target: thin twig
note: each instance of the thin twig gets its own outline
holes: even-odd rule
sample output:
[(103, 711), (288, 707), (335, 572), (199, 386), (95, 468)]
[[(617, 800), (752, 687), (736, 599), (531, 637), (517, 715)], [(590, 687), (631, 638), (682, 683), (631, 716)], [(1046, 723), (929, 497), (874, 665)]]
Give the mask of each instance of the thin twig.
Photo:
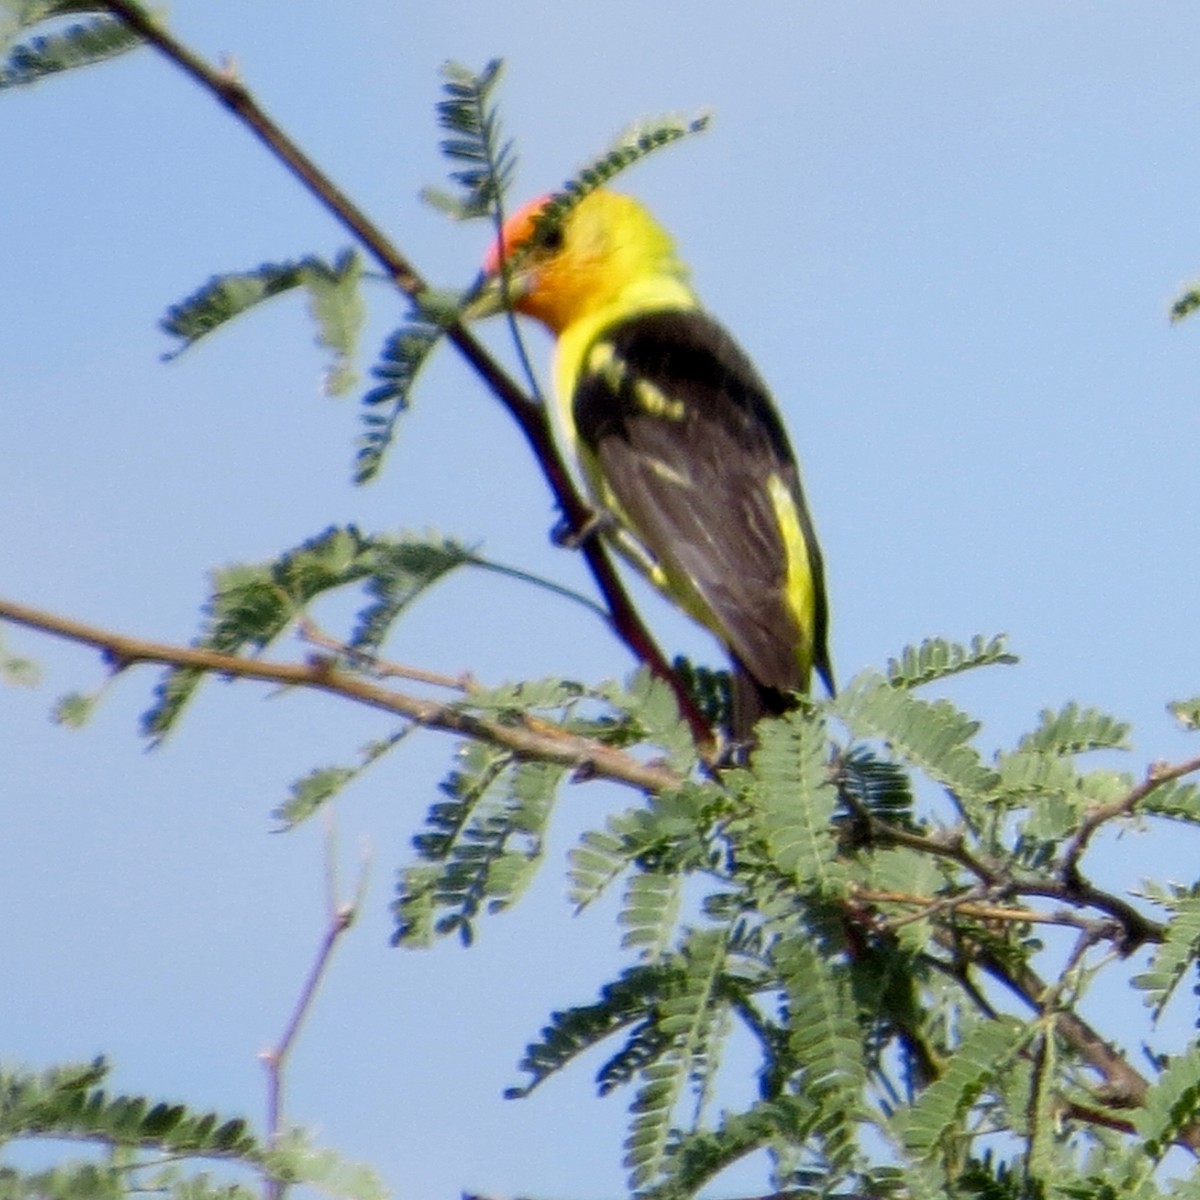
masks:
[(479, 686), (468, 672), (453, 676), (409, 665), (384, 660), (325, 633), (310, 619), (300, 619), (297, 625), (297, 638), (303, 642), (329, 651), (376, 678), (397, 678), (467, 694), (480, 690)]
[[(338, 895), (335, 834), (331, 823), (327, 826), (325, 863), (327, 896), (327, 924), (315, 956), (284, 1030), (275, 1046), (259, 1055), (267, 1073), (268, 1085), (266, 1131), (271, 1146), (277, 1145), (282, 1133), (284, 1074), (288, 1058), (310, 1011), (339, 939), (353, 924), (361, 907), (369, 869), (369, 859), (363, 863), (353, 901), (343, 902)], [(287, 1185), (275, 1175), (268, 1175), (265, 1184), (265, 1200), (281, 1200)]]
[[(1001, 871), (972, 853), (967, 847), (965, 837), (961, 829), (956, 828), (929, 835), (917, 833), (891, 824), (875, 816), (855, 802), (856, 815), (868, 822), (871, 837), (880, 843), (901, 846), (958, 863), (988, 887), (995, 887), (1004, 882)], [(843, 790), (843, 799), (847, 798)]]
[(1068, 926), (1090, 931), (1097, 929), (1097, 923), (1069, 910), (1045, 912), (1024, 907), (1014, 907), (986, 903), (970, 895), (939, 898), (892, 891), (878, 891), (867, 888), (855, 888), (853, 894), (856, 900), (874, 904), (896, 904), (919, 908), (918, 912), (880, 922), (879, 928), (891, 930), (948, 912), (981, 920), (1012, 923), (1047, 924)]
[[(242, 81), (231, 72), (212, 67), (183, 44), (133, 0), (98, 0), (99, 5), (144, 39), (232, 112), (329, 212), (378, 261), (398, 289), (415, 300), (428, 289), (424, 279), (379, 228), (268, 115)], [(547, 422), (545, 407), (526, 396), (465, 327), (455, 321), (446, 328), (447, 337), (517, 422), (552, 492), (569, 529), (586, 529), (592, 509), (578, 492)], [(638, 660), (670, 686), (699, 747), (714, 747), (711, 729), (680, 678), (657, 645), (634, 607), (609, 555), (598, 538), (586, 538), (580, 548), (607, 607), (610, 626)]]
[(1065, 845), (1060, 861), (1059, 876), (1067, 883), (1079, 882), (1078, 864), (1094, 833), (1107, 821), (1132, 814), (1141, 802), (1163, 784), (1200, 770), (1200, 756), (1174, 765), (1155, 764), (1150, 768), (1145, 779), (1122, 797), (1106, 804), (1095, 805), (1086, 811), (1077, 830)]
[(1063, 995), (1072, 979), (1081, 969), (1081, 965), (1088, 951), (1094, 946), (1110, 938), (1110, 934), (1099, 923), (1089, 927), (1082, 928), (1070, 953), (1058, 973), (1058, 977), (1039, 999), (1044, 1011), (1050, 1013), (1057, 1009)]

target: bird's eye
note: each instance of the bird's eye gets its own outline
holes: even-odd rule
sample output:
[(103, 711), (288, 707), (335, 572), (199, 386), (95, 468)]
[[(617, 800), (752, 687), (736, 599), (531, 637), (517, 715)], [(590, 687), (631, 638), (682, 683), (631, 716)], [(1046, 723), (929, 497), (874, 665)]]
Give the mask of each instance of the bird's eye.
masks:
[(562, 248), (564, 241), (564, 234), (560, 224), (552, 224), (539, 230), (535, 236), (534, 243), (537, 249), (554, 252)]

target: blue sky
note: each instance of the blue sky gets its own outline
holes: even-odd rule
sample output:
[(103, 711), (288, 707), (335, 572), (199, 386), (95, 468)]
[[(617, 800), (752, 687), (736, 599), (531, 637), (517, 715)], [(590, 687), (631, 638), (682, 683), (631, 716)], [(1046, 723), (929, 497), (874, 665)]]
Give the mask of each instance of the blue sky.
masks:
[[(1195, 511), (1200, 324), (1168, 327), (1167, 304), (1200, 269), (1195, 51), (1200, 20), (1192, 6), (1062, 2), (691, 5), (596, 2), (407, 7), (367, 0), (176, 1), (171, 26), (205, 56), (230, 55), (266, 107), (388, 231), (434, 283), (461, 286), (475, 273), (487, 230), (451, 225), (416, 197), (443, 176), (432, 112), (441, 61), (505, 57), (504, 117), (522, 155), (517, 200), (556, 185), (634, 117), (712, 108), (713, 131), (653, 157), (622, 180), (674, 230), (710, 308), (735, 331), (772, 385), (796, 445), (829, 566), (835, 666), (843, 679), (926, 636), (1007, 632), (1023, 664), (964, 679), (949, 694), (984, 720), (983, 745), (1001, 746), (1068, 698), (1109, 709), (1135, 722), (1132, 768), (1196, 752), (1163, 711), (1166, 700), (1200, 692)], [(514, 429), (449, 351), (432, 365), (384, 478), (365, 490), (350, 486), (356, 405), (320, 396), (321, 359), (298, 299), (281, 300), (166, 366), (158, 316), (212, 273), (344, 246), (346, 238), (223, 111), (149, 52), (0, 98), (0, 250), (7, 300), (0, 324), (2, 595), (133, 633), (183, 642), (193, 633), (209, 567), (267, 557), (337, 521), (379, 530), (431, 527), (482, 543), (491, 556), (585, 587), (582, 564), (547, 543), (551, 505)], [(39, 691), (0, 690), (5, 787), (3, 1057), (36, 1065), (107, 1052), (122, 1086), (257, 1115), (264, 1101), (257, 1052), (277, 1036), (322, 928), (322, 830), (270, 837), (269, 812), (309, 767), (348, 760), (389, 722), (321, 699), (212, 684), (175, 737), (148, 756), (134, 733), (154, 678), (143, 670), (117, 682), (89, 727), (69, 734), (46, 721), (54, 696), (101, 680), (95, 657), (11, 630), (6, 645), (42, 661)], [(426, 734), (347, 794), (336, 815), (347, 888), (366, 840), (374, 861), (366, 914), (346, 942), (294, 1064), (289, 1113), (348, 1154), (374, 1163), (400, 1196), (490, 1192), (589, 1197), (618, 1192), (622, 1098), (594, 1102), (582, 1071), (517, 1104), (500, 1101), (521, 1050), (552, 1008), (587, 999), (621, 962), (606, 910), (571, 919), (563, 902), (562, 855), (622, 797), (595, 786), (567, 794), (542, 879), (519, 910), (485, 925), (477, 947), (406, 955), (386, 948), (392, 878), (453, 746)], [(388, 649), (395, 658), (488, 681), (553, 674), (595, 679), (625, 673), (629, 661), (587, 613), (503, 579), (461, 577), (421, 604)], [(1125, 885), (1148, 873), (1192, 880), (1196, 839), (1184, 829), (1169, 842), (1125, 842), (1105, 867)], [(667, 649), (718, 662), (707, 636), (640, 592)], [(401, 307), (381, 289), (363, 347), (368, 360)]]

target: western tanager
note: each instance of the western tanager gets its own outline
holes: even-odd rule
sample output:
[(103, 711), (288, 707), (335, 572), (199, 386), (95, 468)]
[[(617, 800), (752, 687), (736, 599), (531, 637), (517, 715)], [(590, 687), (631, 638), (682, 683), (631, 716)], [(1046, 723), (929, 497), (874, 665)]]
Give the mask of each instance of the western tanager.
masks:
[(789, 440), (764, 382), (731, 336), (702, 309), (671, 237), (638, 201), (607, 190), (594, 190), (556, 219), (546, 208), (565, 197), (544, 195), (513, 214), (486, 256), (480, 290), (468, 313), (481, 316), (506, 306), (540, 320), (557, 339), (553, 379), (557, 433), (577, 460), (617, 548), (665, 594), (716, 636), (730, 653), (734, 677), (732, 735), (744, 740), (760, 715), (785, 711), (793, 693), (807, 691), (814, 667), (832, 693), (833, 681), (827, 646), (828, 615), (822, 560)]

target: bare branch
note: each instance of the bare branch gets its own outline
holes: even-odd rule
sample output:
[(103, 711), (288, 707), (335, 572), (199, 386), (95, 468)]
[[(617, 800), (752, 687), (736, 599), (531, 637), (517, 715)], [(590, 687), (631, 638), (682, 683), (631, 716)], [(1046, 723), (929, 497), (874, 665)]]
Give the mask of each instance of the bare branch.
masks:
[(309, 618), (298, 621), (297, 636), (304, 642), (332, 652), (376, 678), (397, 678), (467, 694), (480, 689), (468, 671), (454, 677), (410, 665), (386, 661), (325, 633)]
[(1152, 765), (1143, 781), (1118, 800), (1093, 806), (1084, 815), (1076, 832), (1066, 844), (1060, 862), (1059, 875), (1066, 883), (1080, 883), (1078, 864), (1094, 833), (1107, 821), (1134, 813), (1138, 805), (1156, 789), (1166, 783), (1200, 770), (1200, 756), (1175, 765), (1159, 764)]
[[(342, 901), (339, 896), (336, 875), (336, 841), (331, 823), (326, 829), (326, 877), (328, 896), (328, 921), (315, 956), (289, 1019), (277, 1044), (259, 1056), (267, 1072), (268, 1084), (266, 1129), (271, 1144), (277, 1143), (282, 1132), (284, 1074), (288, 1058), (314, 1002), (320, 984), (328, 968), (338, 941), (356, 920), (364, 894), (370, 861), (364, 861), (353, 901)], [(280, 1200), (286, 1189), (285, 1182), (273, 1176), (267, 1176), (265, 1188), (265, 1200)]]
[(447, 703), (423, 699), (399, 692), (338, 668), (326, 658), (314, 658), (303, 664), (280, 663), (238, 657), (198, 648), (142, 640), (0, 599), (0, 619), (100, 650), (114, 669), (123, 670), (143, 662), (196, 669), (231, 679), (244, 679), (321, 691), (409, 719), (426, 728), (454, 733), (503, 747), (521, 758), (575, 766), (583, 776), (607, 779), (644, 791), (658, 792), (681, 784), (680, 776), (665, 767), (643, 763), (624, 752), (542, 722), (531, 724), (509, 724), (476, 716)]

